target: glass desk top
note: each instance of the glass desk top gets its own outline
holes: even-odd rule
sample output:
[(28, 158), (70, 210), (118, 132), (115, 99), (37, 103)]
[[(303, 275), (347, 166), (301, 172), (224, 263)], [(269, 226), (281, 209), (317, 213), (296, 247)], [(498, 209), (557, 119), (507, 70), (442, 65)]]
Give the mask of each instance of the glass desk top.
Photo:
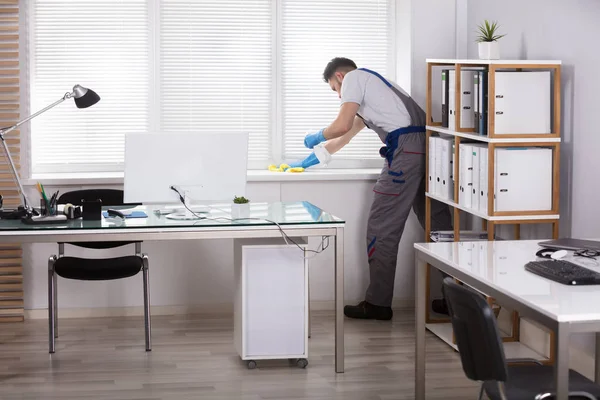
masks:
[[(238, 211), (232, 210), (233, 203), (204, 206), (206, 212), (196, 212), (205, 219), (186, 220), (172, 219), (164, 212), (173, 211), (179, 215), (185, 211), (182, 205), (171, 204), (167, 205), (149, 205), (133, 207), (103, 207), (103, 211), (109, 208), (123, 211), (136, 210), (144, 211), (148, 217), (136, 218), (103, 217), (99, 220), (92, 221), (79, 219), (50, 224), (26, 224), (18, 220), (0, 220), (0, 232), (15, 231), (73, 229), (103, 229), (154, 228), (209, 227), (224, 227), (267, 226), (277, 224), (282, 226), (291, 225), (311, 225), (344, 224), (343, 220), (328, 213), (308, 202), (280, 202), (276, 203), (250, 203), (246, 209), (242, 208)], [(191, 210), (196, 210), (194, 205)]]

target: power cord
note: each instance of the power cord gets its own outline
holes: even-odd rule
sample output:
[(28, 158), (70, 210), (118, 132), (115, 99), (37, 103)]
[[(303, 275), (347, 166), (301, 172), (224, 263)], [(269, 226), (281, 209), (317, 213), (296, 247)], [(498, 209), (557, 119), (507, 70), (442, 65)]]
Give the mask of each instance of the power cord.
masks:
[[(268, 222), (277, 226), (283, 238), (288, 246), (290, 242), (304, 252), (314, 253), (312, 257), (305, 257), (305, 259), (311, 258), (325, 251), (329, 246), (329, 236), (324, 236), (317, 250), (306, 249), (302, 247), (287, 235), (279, 223), (265, 218), (241, 218), (235, 219), (224, 217), (212, 218), (200, 215), (197, 214), (186, 205), (184, 197), (174, 185), (169, 188), (177, 193), (181, 202), (187, 210), (199, 219), (215, 221), (224, 220), (231, 222), (235, 222), (243, 220), (256, 220)], [(209, 206), (209, 208), (215, 209), (227, 214), (227, 212), (221, 209), (215, 207)]]

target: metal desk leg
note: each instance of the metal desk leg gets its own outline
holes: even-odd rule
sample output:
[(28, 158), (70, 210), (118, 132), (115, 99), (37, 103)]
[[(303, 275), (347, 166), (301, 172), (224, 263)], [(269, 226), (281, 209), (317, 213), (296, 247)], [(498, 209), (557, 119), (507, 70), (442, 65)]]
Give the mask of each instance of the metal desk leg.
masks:
[(600, 332), (598, 332), (594, 335), (596, 336), (595, 359), (595, 381), (596, 383), (600, 383)]
[(568, 390), (569, 384), (568, 380), (569, 368), (569, 323), (559, 323), (558, 326), (555, 344), (556, 348), (556, 357), (554, 370), (555, 372), (556, 394), (556, 400), (568, 400)]
[(415, 307), (416, 311), (415, 338), (415, 391), (415, 400), (425, 400), (425, 336), (426, 330), (425, 317), (426, 305), (426, 273), (427, 265), (423, 261), (419, 259), (417, 254), (415, 266), (415, 277), (416, 281), (415, 290)]
[(335, 330), (335, 368), (337, 373), (341, 373), (344, 372), (344, 316), (343, 312), (344, 302), (344, 228), (336, 228), (335, 247)]

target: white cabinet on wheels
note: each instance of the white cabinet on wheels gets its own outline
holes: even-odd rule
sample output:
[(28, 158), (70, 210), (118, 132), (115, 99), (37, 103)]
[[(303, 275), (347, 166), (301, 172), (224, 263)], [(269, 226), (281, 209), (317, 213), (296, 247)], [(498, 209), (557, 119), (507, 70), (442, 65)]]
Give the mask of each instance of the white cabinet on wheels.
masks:
[[(283, 239), (235, 239), (234, 244), (235, 279), (234, 334), (235, 347), (241, 359), (248, 362), (248, 369), (256, 368), (256, 360), (277, 359), (285, 359), (294, 360), (298, 366), (303, 368), (307, 366), (308, 348), (308, 262), (305, 258), (305, 252), (292, 243), (286, 244)], [(300, 238), (291, 238), (305, 250), (307, 242)]]

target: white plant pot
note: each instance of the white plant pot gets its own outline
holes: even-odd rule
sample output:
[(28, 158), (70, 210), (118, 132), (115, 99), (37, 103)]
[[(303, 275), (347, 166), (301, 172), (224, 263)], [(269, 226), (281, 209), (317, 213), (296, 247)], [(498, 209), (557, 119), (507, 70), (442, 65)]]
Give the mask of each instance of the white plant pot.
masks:
[(478, 47), (479, 59), (488, 60), (495, 60), (500, 59), (499, 48), (499, 44), (496, 40), (491, 42), (479, 42)]
[(233, 203), (231, 207), (231, 211), (232, 219), (238, 219), (249, 218), (250, 216), (250, 204), (248, 203), (241, 204), (237, 204)]

